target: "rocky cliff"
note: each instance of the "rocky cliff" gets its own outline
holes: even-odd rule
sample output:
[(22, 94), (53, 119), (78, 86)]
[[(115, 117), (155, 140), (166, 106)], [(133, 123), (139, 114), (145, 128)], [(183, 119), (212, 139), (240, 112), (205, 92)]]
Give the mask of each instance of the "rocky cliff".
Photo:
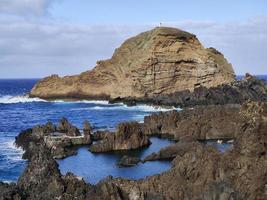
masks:
[(158, 27), (150, 31), (142, 33), (125, 41), (114, 53), (111, 59), (103, 61), (98, 61), (96, 67), (79, 75), (72, 76), (68, 76), (61, 78), (57, 75), (53, 75), (42, 80), (32, 89), (30, 96), (34, 97), (49, 98), (91, 98), (96, 99), (98, 98), (105, 99), (121, 97), (121, 98), (130, 97), (147, 97), (162, 94), (167, 94), (179, 91), (187, 90), (191, 91), (200, 86), (207, 87), (207, 88), (234, 81), (235, 75), (231, 65), (227, 61), (222, 54), (213, 48), (204, 48), (195, 35), (189, 33), (175, 28)]

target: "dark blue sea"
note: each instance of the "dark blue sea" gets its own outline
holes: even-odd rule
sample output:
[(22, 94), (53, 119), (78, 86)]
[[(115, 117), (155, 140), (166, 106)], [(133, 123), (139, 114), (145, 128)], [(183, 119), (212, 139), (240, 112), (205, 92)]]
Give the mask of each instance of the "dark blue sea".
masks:
[[(56, 123), (63, 117), (67, 117), (70, 122), (81, 128), (84, 120), (88, 120), (93, 126), (95, 130), (100, 129), (115, 129), (116, 125), (121, 122), (134, 120), (143, 122), (144, 116), (157, 112), (170, 110), (163, 108), (157, 108), (145, 105), (140, 105), (132, 107), (128, 107), (122, 104), (109, 104), (105, 101), (80, 101), (74, 102), (54, 101), (50, 102), (37, 98), (29, 98), (27, 94), (38, 80), (34, 79), (30, 80), (17, 79), (15, 80), (0, 80), (0, 181), (16, 181), (25, 168), (27, 163), (21, 157), (23, 153), (21, 149), (17, 149), (14, 145), (15, 136), (17, 136), (21, 130), (29, 128), (37, 124), (43, 124), (49, 121)], [(131, 168), (118, 168), (115, 163), (122, 157), (123, 153), (109, 153), (93, 154), (88, 151), (88, 147), (83, 147), (78, 150), (78, 155), (69, 157), (62, 160), (58, 160), (61, 172), (64, 174), (69, 171), (83, 177), (87, 182), (96, 183), (110, 174), (115, 177), (120, 177), (138, 179), (168, 170), (171, 166), (170, 162), (166, 161), (162, 161), (148, 162), (144, 164), (140, 164)], [(151, 153), (157, 151), (161, 148), (173, 142), (166, 139), (151, 138), (152, 144), (150, 147), (130, 153), (142, 158)], [(260, 77), (267, 80), (267, 76)], [(223, 152), (223, 145), (219, 147)]]

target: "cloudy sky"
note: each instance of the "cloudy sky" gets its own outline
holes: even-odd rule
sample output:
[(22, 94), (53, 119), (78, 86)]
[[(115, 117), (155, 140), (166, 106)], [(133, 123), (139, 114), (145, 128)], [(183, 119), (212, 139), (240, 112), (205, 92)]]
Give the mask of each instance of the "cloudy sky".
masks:
[(156, 26), (161, 22), (165, 26), (171, 26), (180, 28), (196, 34), (201, 42), (207, 47), (214, 47), (221, 51), (232, 64), (237, 74), (248, 72), (255, 74), (267, 74), (267, 0), (226, 0), (222, 1), (206, 0), (137, 0), (133, 1), (115, 0), (0, 0), (0, 78), (24, 78), (41, 77), (53, 74), (65, 75), (70, 74), (76, 74), (94, 67), (97, 60), (106, 59), (110, 57), (115, 49), (127, 38)]

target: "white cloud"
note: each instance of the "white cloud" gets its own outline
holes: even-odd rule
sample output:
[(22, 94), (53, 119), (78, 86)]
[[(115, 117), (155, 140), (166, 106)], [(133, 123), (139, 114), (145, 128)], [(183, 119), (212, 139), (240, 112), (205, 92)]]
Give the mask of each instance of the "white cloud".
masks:
[[(55, 73), (62, 75), (77, 73), (92, 68), (98, 59), (105, 59), (110, 57), (115, 49), (127, 38), (153, 27), (153, 25), (141, 26), (118, 26), (106, 25), (92, 26), (64, 24), (63, 22), (32, 20), (26, 19), (5, 17), (0, 15), (0, 77), (40, 77)], [(242, 22), (237, 22), (225, 23), (188, 21), (172, 22), (166, 23), (163, 25), (172, 25), (190, 31), (197, 35), (200, 40), (206, 47), (213, 46), (223, 53), (233, 65), (238, 75), (248, 71), (255, 74), (267, 73), (267, 58), (266, 54), (267, 50), (267, 17), (258, 17)]]
[(0, 0), (0, 13), (12, 14), (19, 15), (42, 15), (46, 13), (49, 6), (56, 0)]

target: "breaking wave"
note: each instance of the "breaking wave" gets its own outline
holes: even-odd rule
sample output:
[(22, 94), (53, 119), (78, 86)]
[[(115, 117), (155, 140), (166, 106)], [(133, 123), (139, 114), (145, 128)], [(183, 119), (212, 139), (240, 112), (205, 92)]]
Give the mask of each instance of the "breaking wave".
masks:
[(113, 105), (103, 107), (99, 106), (90, 107), (86, 108), (82, 108), (72, 109), (75, 110), (124, 110), (135, 111), (152, 112), (164, 112), (174, 110), (180, 110), (180, 108), (170, 107), (171, 108), (166, 108), (158, 106), (142, 105), (133, 106), (129, 106), (122, 104), (118, 106), (111, 106)]
[(0, 103), (4, 104), (8, 104), (23, 103), (39, 102), (46, 102), (45, 100), (38, 98), (29, 98), (29, 96), (27, 95), (23, 96), (4, 96), (0, 97)]

